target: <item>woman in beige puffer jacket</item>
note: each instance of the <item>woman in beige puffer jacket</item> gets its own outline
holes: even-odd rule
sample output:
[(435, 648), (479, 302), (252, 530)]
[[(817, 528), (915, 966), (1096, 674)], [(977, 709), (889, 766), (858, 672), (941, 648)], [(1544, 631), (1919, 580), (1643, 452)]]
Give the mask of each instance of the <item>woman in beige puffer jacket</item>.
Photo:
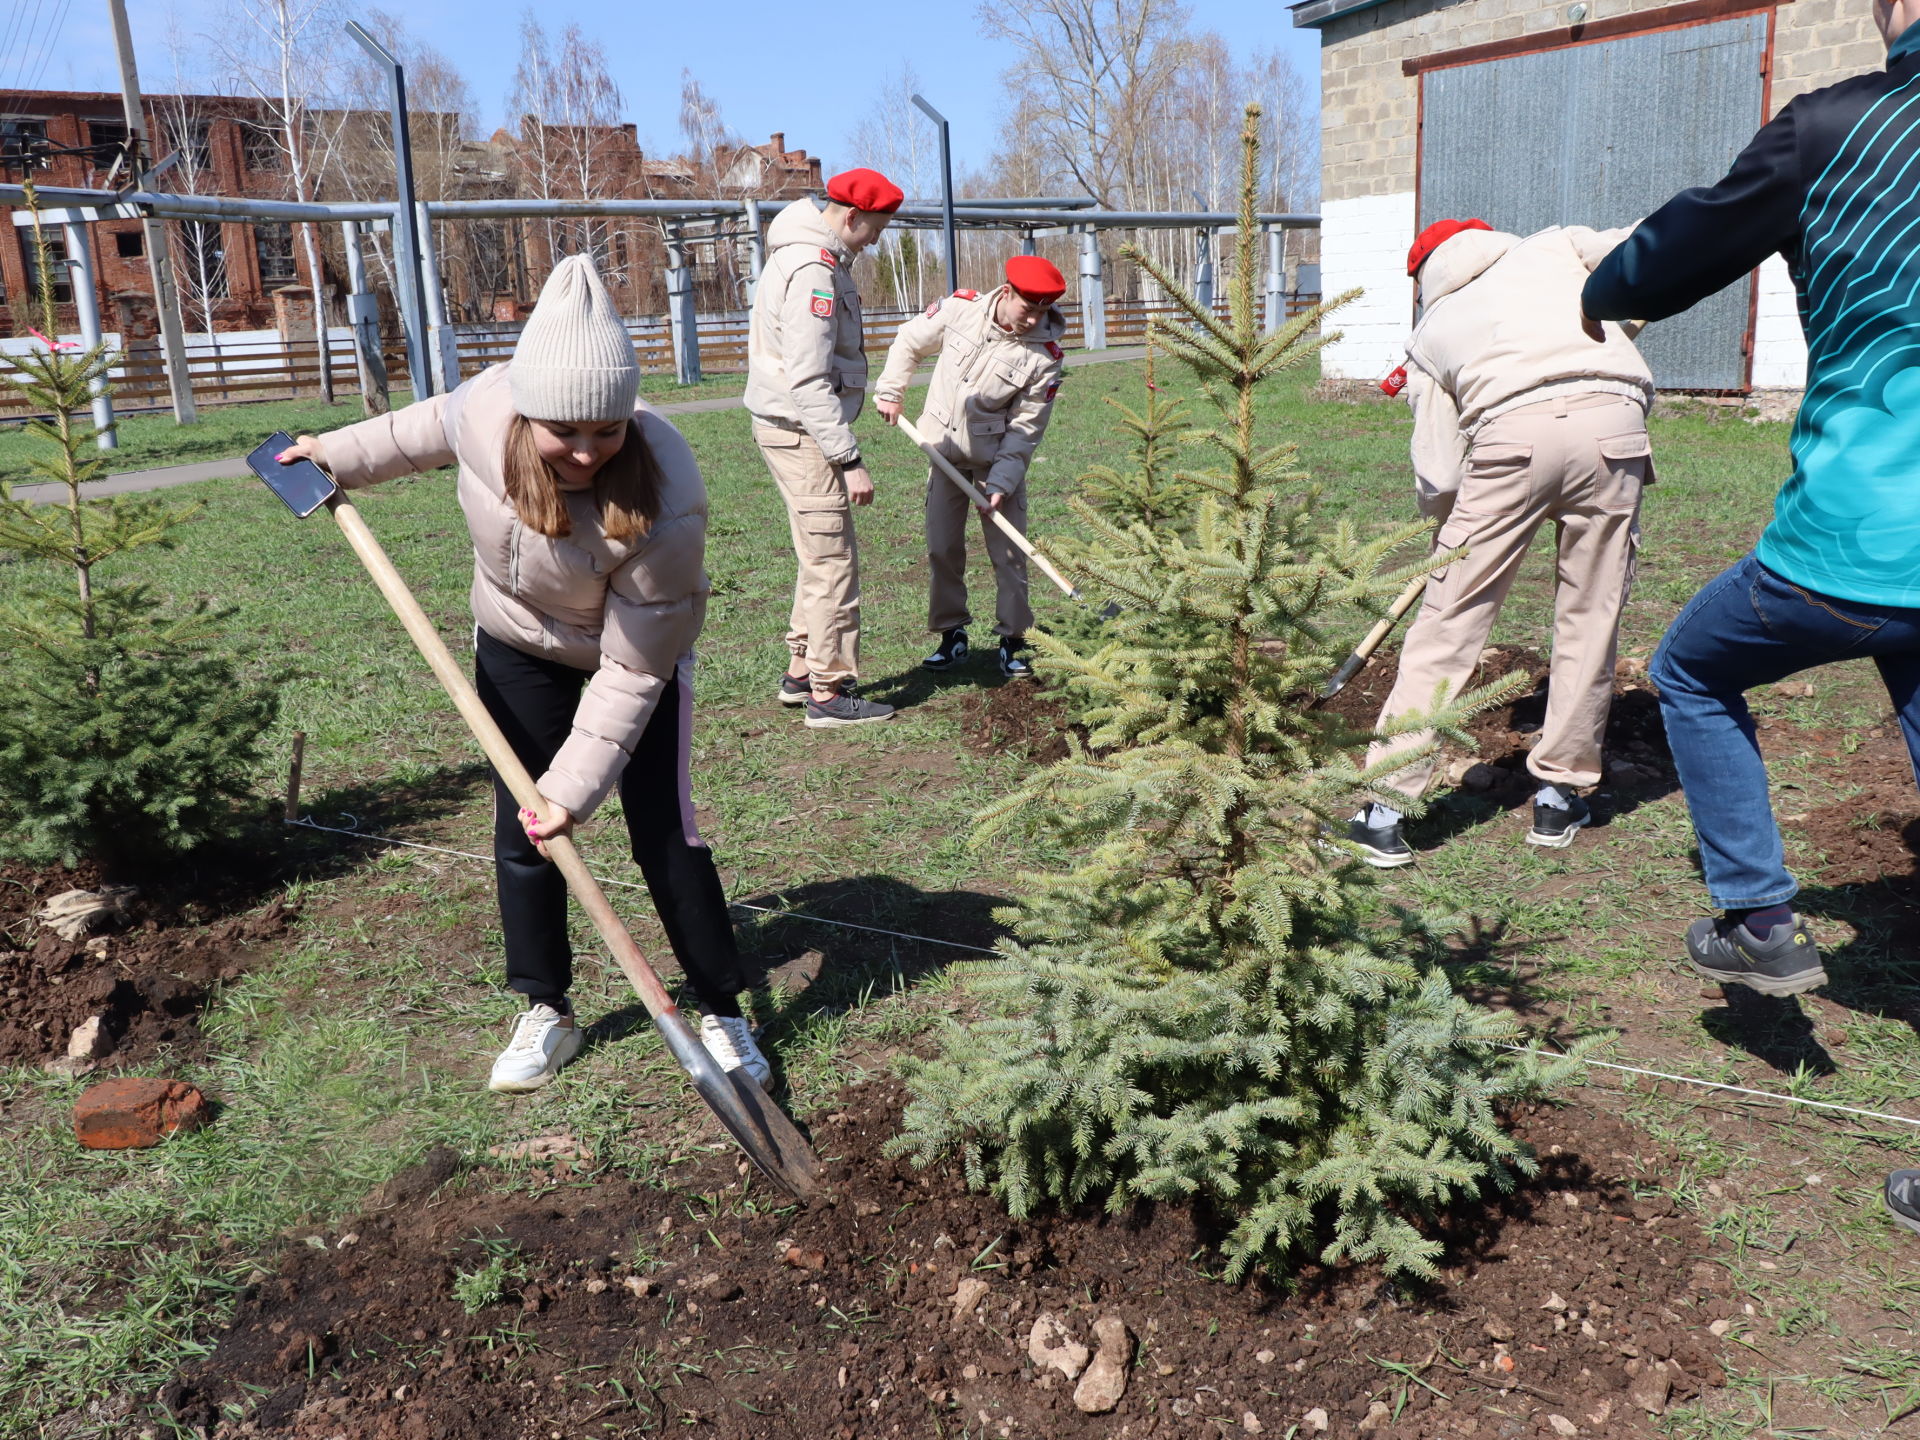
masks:
[(637, 403), (638, 367), (627, 331), (589, 260), (575, 255), (555, 268), (508, 364), (491, 368), (451, 392), (317, 438), (304, 437), (280, 458), (312, 457), (348, 490), (457, 463), (458, 495), (473, 541), (476, 688), (554, 811), (547, 822), (517, 807), (495, 774), (496, 877), (510, 986), (529, 1002), (491, 1075), (490, 1088), (517, 1093), (543, 1086), (580, 1048), (581, 1032), (572, 1015), (565, 883), (540, 843), (586, 819), (618, 785), (633, 848), (670, 943), (705, 1012), (701, 1038), (727, 1069), (743, 1066), (764, 1084), (769, 1072), (738, 1005), (739, 963), (721, 882), (695, 826), (688, 775), (693, 652), (710, 591), (703, 567), (708, 497), (691, 449), (671, 423)]

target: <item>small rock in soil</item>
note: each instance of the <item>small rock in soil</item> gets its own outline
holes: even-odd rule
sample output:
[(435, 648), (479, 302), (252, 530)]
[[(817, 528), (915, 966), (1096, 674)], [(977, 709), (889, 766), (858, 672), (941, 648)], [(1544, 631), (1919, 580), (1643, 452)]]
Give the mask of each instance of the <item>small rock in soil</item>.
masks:
[(86, 1090), (75, 1103), (73, 1114), (76, 1136), (84, 1147), (98, 1149), (141, 1148), (156, 1145), (178, 1129), (197, 1130), (211, 1119), (211, 1109), (204, 1095), (195, 1087), (179, 1080), (127, 1077), (104, 1081)]
[(1123, 1321), (1116, 1316), (1108, 1315), (1096, 1321), (1094, 1327), (1098, 1349), (1093, 1361), (1081, 1378), (1073, 1396), (1075, 1405), (1083, 1413), (1097, 1414), (1112, 1411), (1125, 1393), (1133, 1349), (1133, 1338)]
[(1324, 1433), (1329, 1429), (1330, 1419), (1327, 1411), (1323, 1408), (1315, 1407), (1305, 1412), (1301, 1423), (1307, 1430), (1317, 1433)]
[(105, 1031), (103, 1017), (95, 1014), (75, 1027), (69, 1038), (66, 1055), (71, 1059), (90, 1061), (97, 1060), (111, 1051), (113, 1047), (112, 1037)]
[(1556, 1434), (1566, 1437), (1576, 1437), (1579, 1433), (1578, 1427), (1570, 1420), (1560, 1414), (1548, 1414), (1547, 1423)]
[(1027, 1352), (1030, 1361), (1041, 1371), (1056, 1370), (1070, 1383), (1077, 1380), (1088, 1364), (1092, 1352), (1073, 1339), (1060, 1320), (1050, 1312), (1043, 1312), (1034, 1322), (1029, 1334)]
[(1358, 1423), (1357, 1430), (1363, 1433), (1374, 1433), (1392, 1421), (1391, 1409), (1382, 1401), (1373, 1401), (1369, 1403), (1366, 1415)]
[(1630, 1398), (1635, 1405), (1652, 1415), (1664, 1414), (1672, 1386), (1672, 1377), (1664, 1361), (1645, 1368), (1634, 1380), (1629, 1391)]
[(987, 1282), (971, 1277), (959, 1280), (952, 1297), (952, 1324), (957, 1327), (971, 1314), (990, 1289)]

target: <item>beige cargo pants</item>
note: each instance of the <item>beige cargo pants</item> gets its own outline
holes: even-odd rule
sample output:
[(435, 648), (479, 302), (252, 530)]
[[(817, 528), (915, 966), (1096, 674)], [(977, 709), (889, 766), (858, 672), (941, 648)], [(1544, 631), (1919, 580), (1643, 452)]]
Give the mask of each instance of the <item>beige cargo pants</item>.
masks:
[(830, 689), (857, 677), (860, 624), (860, 607), (857, 542), (843, 477), (825, 458), (817, 443), (803, 432), (754, 423), (753, 434), (787, 508), (798, 571), (786, 642), (792, 656), (805, 660), (813, 686)]
[[(937, 466), (930, 470), (925, 510), (929, 571), (929, 629), (938, 635), (970, 621), (966, 580), (966, 540), (969, 515), (978, 513), (971, 500)], [(980, 521), (996, 584), (996, 620), (993, 633), (1001, 637), (1025, 635), (1034, 619), (1029, 599), (1028, 559), (998, 526), (982, 514)], [(1001, 513), (1024, 535), (1027, 525), (1027, 489), (1023, 482), (1004, 498)], [(981, 489), (989, 468), (959, 466), (960, 472)]]
[[(1549, 698), (1544, 727), (1527, 763), (1540, 781), (1576, 787), (1598, 783), (1604, 730), (1611, 702), (1619, 620), (1632, 583), (1639, 537), (1637, 518), (1643, 488), (1654, 477), (1642, 406), (1619, 396), (1575, 394), (1518, 409), (1486, 423), (1475, 436), (1454, 506), (1436, 536), (1436, 549), (1470, 546), (1470, 552), (1433, 576), (1403, 647), (1398, 675), (1381, 720), (1430, 707), (1442, 682), (1454, 696), (1466, 688), (1528, 548), (1541, 526), (1553, 521), (1556, 538), (1555, 618)], [(1419, 797), (1432, 777), (1432, 756), (1381, 782), (1383, 793)], [(1369, 765), (1432, 739), (1426, 732), (1370, 747)]]

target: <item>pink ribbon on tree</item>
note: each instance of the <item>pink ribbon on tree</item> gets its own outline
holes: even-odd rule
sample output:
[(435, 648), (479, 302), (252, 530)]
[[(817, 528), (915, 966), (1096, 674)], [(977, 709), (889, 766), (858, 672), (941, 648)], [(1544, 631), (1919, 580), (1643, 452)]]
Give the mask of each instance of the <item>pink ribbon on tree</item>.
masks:
[(78, 342), (68, 342), (55, 340), (33, 327), (29, 327), (29, 335), (46, 345), (49, 350), (56, 351), (68, 349), (79, 348)]

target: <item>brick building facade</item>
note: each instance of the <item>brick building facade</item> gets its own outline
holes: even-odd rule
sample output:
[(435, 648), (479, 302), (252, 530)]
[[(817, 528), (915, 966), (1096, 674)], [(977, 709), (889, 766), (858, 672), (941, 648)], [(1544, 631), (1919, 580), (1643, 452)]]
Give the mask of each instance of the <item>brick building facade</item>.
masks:
[[(1483, 205), (1496, 228), (1517, 228), (1503, 209), (1528, 216), (1527, 229), (1549, 222), (1624, 225), (1675, 190), (1717, 180), (1745, 138), (1795, 95), (1883, 65), (1885, 52), (1866, 0), (1690, 0), (1553, 0), (1309, 0), (1291, 7), (1295, 25), (1319, 29), (1322, 49), (1322, 284), (1329, 295), (1360, 285), (1367, 293), (1340, 318), (1344, 339), (1323, 354), (1328, 377), (1373, 380), (1397, 365), (1413, 313), (1413, 285), (1404, 272), (1405, 248), (1442, 199)], [(1743, 346), (1744, 387), (1797, 387), (1804, 382), (1805, 353), (1786, 267), (1776, 256), (1760, 268), (1751, 294)], [(1554, 165), (1592, 178), (1569, 187), (1568, 212), (1545, 218), (1515, 190), (1529, 182), (1514, 178), (1516, 146), (1552, 157)], [(1484, 176), (1440, 177), (1434, 167), (1471, 165), (1443, 129), (1472, 127), (1487, 111), (1488, 145), (1479, 158)], [(1735, 139), (1689, 144), (1706, 121)], [(1628, 213), (1603, 214), (1607, 194), (1631, 195)], [(1531, 117), (1519, 136), (1500, 137), (1502, 118)], [(1698, 123), (1662, 123), (1678, 106)]]

